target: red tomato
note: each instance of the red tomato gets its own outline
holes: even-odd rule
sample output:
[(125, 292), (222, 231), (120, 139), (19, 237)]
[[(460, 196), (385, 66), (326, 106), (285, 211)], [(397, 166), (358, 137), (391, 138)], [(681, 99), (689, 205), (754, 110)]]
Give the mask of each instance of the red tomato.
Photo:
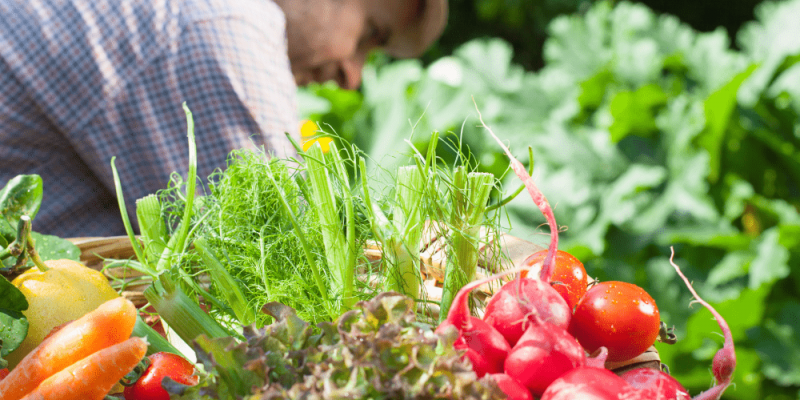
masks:
[(187, 385), (193, 385), (197, 384), (199, 379), (194, 373), (194, 365), (185, 359), (174, 354), (163, 352), (159, 352), (149, 356), (151, 364), (134, 384), (124, 389), (124, 395), (126, 400), (170, 400), (169, 393), (161, 387), (161, 383), (162, 379), (168, 376), (175, 381)]
[(0, 369), (0, 380), (4, 379), (9, 373), (9, 372), (8, 368), (2, 368), (4, 369)]
[[(584, 266), (579, 260), (570, 254), (561, 250), (557, 250), (555, 258), (555, 265), (551, 279), (551, 284), (556, 291), (562, 296), (569, 306), (570, 310), (574, 310), (574, 308), (586, 291), (589, 282)], [(538, 275), (548, 250), (542, 250), (528, 257), (523, 263), (524, 266), (531, 266), (530, 273)], [(522, 271), (522, 276), (526, 277), (529, 271)]]
[(624, 282), (609, 281), (600, 283), (588, 290), (576, 307), (568, 329), (569, 333), (575, 337), (587, 352), (592, 353), (600, 347), (605, 346), (608, 350), (608, 361), (624, 361), (640, 355), (656, 341), (660, 327), (660, 316), (655, 302), (648, 293), (636, 285)]

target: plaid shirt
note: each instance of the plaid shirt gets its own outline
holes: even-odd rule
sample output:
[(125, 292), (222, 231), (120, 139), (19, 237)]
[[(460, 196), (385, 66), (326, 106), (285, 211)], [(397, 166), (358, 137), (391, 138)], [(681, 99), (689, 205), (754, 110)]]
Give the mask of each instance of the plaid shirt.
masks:
[(188, 162), (185, 113), (180, 105), (185, 101), (194, 115), (198, 157), (198, 176), (205, 179), (214, 169), (224, 167), (228, 153), (235, 148), (263, 146), (277, 156), (293, 154), (284, 132), (298, 132), (296, 88), (287, 57), (285, 23), (283, 12), (271, 0), (0, 0), (0, 186), (18, 174), (40, 174), (44, 182), (44, 199), (33, 229), (63, 237), (124, 235), (109, 160), (115, 156), (130, 214), (135, 223), (134, 200), (166, 187), (173, 170), (186, 177)]

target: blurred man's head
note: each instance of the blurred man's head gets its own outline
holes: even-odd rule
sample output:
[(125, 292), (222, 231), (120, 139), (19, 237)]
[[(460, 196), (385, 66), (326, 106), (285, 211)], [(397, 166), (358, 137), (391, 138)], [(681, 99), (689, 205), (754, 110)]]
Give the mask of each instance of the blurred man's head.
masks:
[(362, 68), (369, 52), (380, 47), (390, 55), (402, 58), (418, 56), (441, 35), (447, 20), (447, 0), (275, 0), (286, 14), (289, 57), (297, 85), (334, 80), (343, 88), (354, 89), (360, 85)]

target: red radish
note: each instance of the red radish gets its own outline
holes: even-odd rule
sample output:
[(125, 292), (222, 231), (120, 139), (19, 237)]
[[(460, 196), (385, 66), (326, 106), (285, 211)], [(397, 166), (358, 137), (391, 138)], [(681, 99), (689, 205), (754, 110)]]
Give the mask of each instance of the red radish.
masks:
[(571, 311), (566, 302), (556, 290), (548, 284), (539, 279), (525, 278), (518, 278), (507, 283), (490, 298), (485, 310), (484, 320), (502, 334), (512, 347), (514, 346), (530, 324), (537, 318), (545, 322), (551, 323), (565, 329), (570, 325)]
[(491, 376), (496, 382), (498, 386), (507, 396), (507, 400), (533, 400), (533, 397), (526, 387), (515, 380), (505, 373), (491, 374)]
[(553, 270), (558, 241), (558, 229), (552, 209), (544, 195), (539, 190), (528, 173), (523, 165), (513, 156), (508, 148), (483, 121), (481, 113), (476, 104), (476, 109), (478, 113), (481, 124), (491, 135), (501, 147), (510, 160), (512, 169), (515, 173), (523, 182), (530, 196), (545, 217), (550, 227), (550, 233), (551, 239), (546, 256), (542, 263), (542, 268), (540, 272), (540, 279), (549, 284)]
[(567, 303), (550, 284), (553, 273), (558, 240), (558, 229), (552, 209), (544, 196), (539, 190), (522, 164), (512, 155), (510, 151), (485, 123), (479, 110), (478, 115), (483, 126), (502, 148), (510, 160), (512, 169), (523, 182), (531, 198), (545, 217), (550, 227), (550, 242), (546, 255), (543, 259), (539, 279), (520, 278), (505, 285), (499, 292), (495, 294), (487, 305), (484, 319), (504, 335), (512, 346), (524, 332), (530, 319), (538, 315), (539, 319), (567, 328), (571, 314), (571, 310)]
[[(558, 249), (555, 258), (555, 264), (550, 283), (554, 288), (565, 300), (572, 311), (576, 305), (586, 292), (589, 283), (588, 276), (582, 263), (576, 258), (570, 254)], [(528, 272), (524, 270), (521, 274), (523, 278), (530, 272), (539, 272), (547, 253), (546, 249), (533, 254), (523, 261), (523, 266), (531, 268)]]
[(606, 347), (601, 347), (590, 356), (586, 360), (586, 365), (590, 367), (601, 368), (605, 368), (605, 364), (608, 356), (608, 351)]
[(543, 394), (540, 400), (620, 400), (623, 394), (633, 389), (628, 383), (618, 376), (611, 372), (605, 369), (584, 366), (571, 370), (554, 381)]
[(655, 302), (649, 294), (638, 286), (625, 282), (610, 281), (597, 284), (588, 290), (575, 308), (568, 330), (590, 354), (602, 346), (608, 348), (608, 361), (625, 361), (645, 352), (655, 341), (660, 331), (660, 317)]
[(510, 346), (503, 336), (494, 328), (479, 318), (470, 315), (468, 296), (473, 289), (491, 281), (513, 273), (518, 273), (520, 269), (516, 268), (482, 279), (471, 282), (461, 288), (454, 298), (446, 319), (437, 327), (436, 332), (440, 333), (449, 326), (453, 326), (459, 331), (459, 335), (454, 344), (455, 349), (466, 349), (465, 357), (472, 361), (473, 369), (480, 378), (484, 375), (503, 372), (503, 364), (507, 355), (510, 350)]
[(460, 350), (464, 350), (464, 354), (463, 357), (469, 360), (472, 366), (472, 368), (478, 377), (482, 377), (488, 373), (497, 373), (498, 367), (489, 362), (485, 356), (473, 349), (468, 347), (465, 341), (461, 340), (454, 343), (454, 348)]
[(546, 322), (538, 322), (529, 326), (525, 333), (512, 349), (504, 363), (505, 373), (529, 389), (533, 395), (540, 396), (550, 384), (560, 376), (575, 368), (585, 365), (586, 357), (582, 348), (574, 338), (563, 328)]
[(702, 393), (694, 397), (694, 400), (706, 400), (719, 399), (731, 382), (736, 363), (736, 358), (732, 334), (727, 323), (721, 315), (709, 304), (702, 299), (697, 293), (689, 281), (673, 261), (674, 255), (674, 249), (671, 249), (670, 263), (685, 283), (697, 302), (698, 302), (709, 310), (716, 319), (724, 337), (724, 342), (723, 346), (715, 355), (712, 362), (712, 371), (717, 382), (717, 385)]
[(640, 396), (644, 399), (679, 400), (690, 400), (690, 396), (686, 390), (679, 382), (669, 375), (661, 371), (648, 368), (639, 368), (627, 371), (621, 375), (621, 378), (630, 384), (633, 388), (638, 390)]

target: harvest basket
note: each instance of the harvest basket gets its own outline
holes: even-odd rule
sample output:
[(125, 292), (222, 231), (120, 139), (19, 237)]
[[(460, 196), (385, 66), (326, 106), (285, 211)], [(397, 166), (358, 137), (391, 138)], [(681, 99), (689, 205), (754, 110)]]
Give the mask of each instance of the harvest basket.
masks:
[[(136, 257), (128, 236), (115, 236), (113, 237), (89, 237), (68, 239), (81, 250), (81, 261), (89, 267), (103, 271), (109, 280), (128, 283), (121, 292), (122, 296), (130, 300), (138, 307), (144, 306), (147, 302), (142, 293), (149, 284), (136, 283), (143, 276), (135, 270), (123, 267), (114, 267), (106, 268), (106, 260), (111, 259), (122, 260)], [(423, 275), (423, 282), (429, 298), (433, 300), (441, 300), (446, 254), (442, 241), (429, 228), (423, 236), (420, 249), (421, 268)], [(533, 243), (502, 233), (498, 239), (504, 254), (503, 258), (511, 265), (519, 265), (531, 254), (544, 248)], [(632, 359), (619, 362), (607, 362), (606, 367), (618, 374), (634, 368), (662, 369), (661, 360), (655, 347), (651, 346), (646, 352)], [(498, 259), (493, 254), (489, 254), (490, 245), (482, 248), (477, 277), (481, 278), (497, 272), (488, 265), (488, 260)], [(379, 261), (381, 257), (381, 249), (376, 243), (369, 243), (363, 252), (369, 261)], [(491, 294), (492, 289), (489, 285), (477, 288), (476, 295), (479, 300), (486, 300)]]

